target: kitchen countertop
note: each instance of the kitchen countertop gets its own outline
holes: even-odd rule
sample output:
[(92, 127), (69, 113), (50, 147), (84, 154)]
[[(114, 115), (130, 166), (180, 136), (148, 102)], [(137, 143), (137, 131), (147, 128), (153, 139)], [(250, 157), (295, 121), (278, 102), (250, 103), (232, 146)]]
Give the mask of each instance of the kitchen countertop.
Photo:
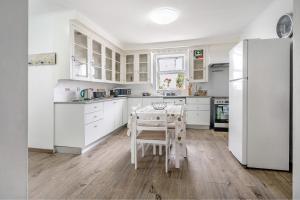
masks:
[(131, 95), (127, 97), (130, 98), (212, 98), (209, 96), (190, 96), (186, 95), (174, 96), (147, 96), (135, 95)]
[(76, 101), (78, 100), (70, 101), (64, 101), (54, 102), (54, 104), (88, 104), (102, 102), (107, 101), (111, 101), (121, 99), (125, 99), (128, 97), (105, 97), (107, 98), (103, 98), (88, 100), (80, 100)]
[(88, 104), (101, 102), (108, 101), (116, 100), (120, 99), (133, 98), (212, 98), (209, 96), (149, 96), (133, 95), (129, 95), (131, 96), (123, 97), (109, 97), (96, 99), (90, 100), (82, 100), (68, 101), (64, 101), (54, 102), (54, 104)]

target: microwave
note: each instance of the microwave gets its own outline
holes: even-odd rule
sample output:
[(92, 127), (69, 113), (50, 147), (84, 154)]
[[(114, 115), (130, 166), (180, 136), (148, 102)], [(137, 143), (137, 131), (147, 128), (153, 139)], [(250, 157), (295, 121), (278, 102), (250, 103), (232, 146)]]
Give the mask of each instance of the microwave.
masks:
[(110, 90), (110, 95), (113, 96), (117, 97), (120, 96), (118, 97), (122, 96), (126, 96), (131, 95), (131, 89), (120, 88), (117, 88)]

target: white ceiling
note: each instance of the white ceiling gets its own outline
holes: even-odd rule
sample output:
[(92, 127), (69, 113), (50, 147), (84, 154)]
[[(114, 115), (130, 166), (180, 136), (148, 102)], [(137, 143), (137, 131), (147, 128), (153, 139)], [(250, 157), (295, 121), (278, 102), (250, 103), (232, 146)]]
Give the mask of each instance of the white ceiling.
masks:
[[(85, 15), (110, 34), (124, 44), (139, 44), (196, 39), (209, 38), (239, 34), (243, 29), (249, 23), (270, 4), (274, 0), (59, 0), (64, 6), (78, 11)], [(177, 21), (168, 25), (159, 25), (152, 23), (149, 19), (148, 15), (150, 11), (156, 8), (165, 6), (170, 7), (174, 7), (180, 11), (180, 15)]]

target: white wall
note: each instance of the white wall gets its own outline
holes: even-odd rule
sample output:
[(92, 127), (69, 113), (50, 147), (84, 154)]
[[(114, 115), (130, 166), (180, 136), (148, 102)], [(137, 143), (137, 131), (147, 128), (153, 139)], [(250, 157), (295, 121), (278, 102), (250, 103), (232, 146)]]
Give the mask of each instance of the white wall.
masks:
[(57, 64), (49, 66), (30, 66), (28, 76), (28, 146), (32, 148), (53, 149), (54, 125), (54, 109), (53, 104), (54, 94), (54, 88), (58, 79), (63, 78), (68, 72), (66, 67), (69, 63), (68, 50), (69, 28), (69, 20), (74, 12), (68, 11), (62, 11), (55, 13), (48, 13), (41, 15), (29, 17), (29, 54), (53, 52), (57, 52)]
[(27, 151), (27, 71), (27, 46), (28, 24), (27, 25), (28, 13), (27, 0), (20, 1), (18, 0), (0, 0), (0, 24), (1, 28), (0, 35), (0, 56), (1, 54), (0, 67), (1, 71), (0, 76), (0, 111), (1, 109), (0, 124), (1, 129), (0, 136), (0, 199), (27, 199), (27, 160), (28, 156)]
[(294, 45), (294, 49), (293, 54), (294, 54), (293, 75), (293, 127), (293, 149), (294, 147), (293, 154), (293, 189), (294, 199), (300, 199), (300, 123), (299, 125), (300, 117), (300, 104), (299, 106), (300, 98), (300, 56), (299, 58), (300, 52), (300, 1), (298, 0), (294, 0), (294, 42), (293, 40)]
[(278, 37), (276, 33), (276, 27), (278, 20), (283, 14), (290, 13), (293, 11), (293, 0), (274, 0), (274, 2), (270, 4), (271, 5), (259, 15), (247, 26), (246, 26), (244, 31), (242, 35), (242, 39), (257, 38), (263, 39), (270, 38), (276, 38)]

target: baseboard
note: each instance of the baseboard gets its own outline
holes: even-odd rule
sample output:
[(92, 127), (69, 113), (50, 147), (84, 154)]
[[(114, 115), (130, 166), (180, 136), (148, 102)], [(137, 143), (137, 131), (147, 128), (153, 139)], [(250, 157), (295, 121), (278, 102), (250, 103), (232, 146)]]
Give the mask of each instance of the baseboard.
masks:
[(205, 130), (209, 130), (210, 128), (210, 126), (208, 125), (191, 125), (187, 124), (186, 128), (196, 129)]
[(28, 147), (28, 151), (31, 152), (33, 152), (46, 153), (53, 154), (54, 152), (54, 150), (52, 149), (46, 149), (36, 148)]

